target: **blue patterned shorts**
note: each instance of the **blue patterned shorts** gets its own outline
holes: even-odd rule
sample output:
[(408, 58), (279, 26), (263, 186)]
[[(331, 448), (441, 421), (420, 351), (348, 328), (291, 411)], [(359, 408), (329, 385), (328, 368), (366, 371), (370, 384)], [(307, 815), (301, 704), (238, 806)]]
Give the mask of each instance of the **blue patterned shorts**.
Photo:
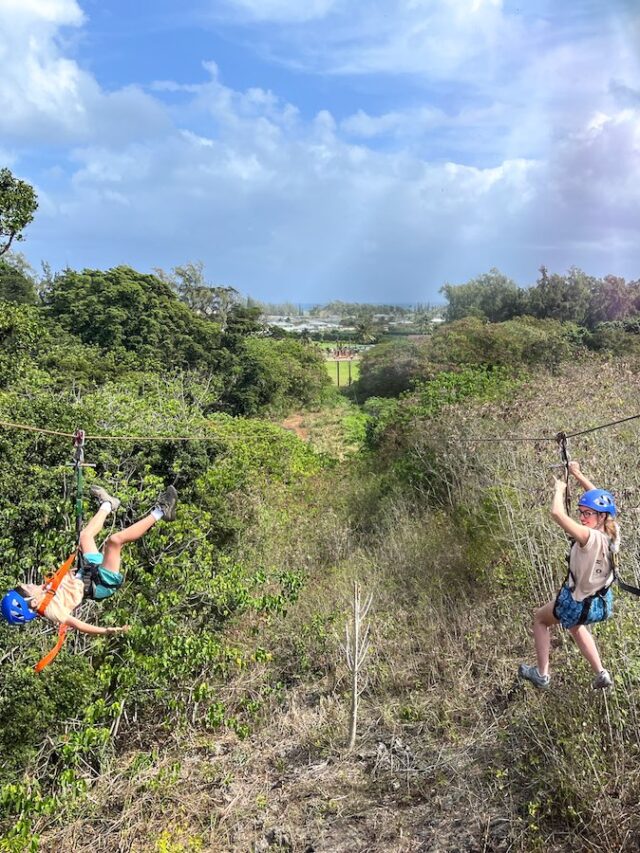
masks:
[(558, 593), (554, 606), (553, 614), (559, 621), (562, 627), (566, 629), (583, 624), (591, 624), (603, 621), (613, 614), (613, 593), (611, 587), (602, 595), (597, 594), (579, 602), (575, 601), (569, 587), (565, 584)]

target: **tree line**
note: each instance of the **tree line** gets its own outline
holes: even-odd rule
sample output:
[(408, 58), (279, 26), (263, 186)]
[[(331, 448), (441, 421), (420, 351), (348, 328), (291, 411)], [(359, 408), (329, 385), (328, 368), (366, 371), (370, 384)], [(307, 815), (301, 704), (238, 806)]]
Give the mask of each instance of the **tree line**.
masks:
[(495, 268), (463, 284), (445, 284), (440, 291), (447, 299), (446, 320), (453, 321), (472, 316), (491, 322), (501, 322), (526, 315), (539, 319), (550, 319), (574, 323), (593, 331), (602, 323), (618, 322), (637, 323), (640, 319), (640, 280), (627, 281), (621, 277), (610, 275), (600, 278), (589, 275), (576, 267), (570, 268), (566, 274), (550, 273), (546, 267), (542, 266), (535, 284), (525, 289)]

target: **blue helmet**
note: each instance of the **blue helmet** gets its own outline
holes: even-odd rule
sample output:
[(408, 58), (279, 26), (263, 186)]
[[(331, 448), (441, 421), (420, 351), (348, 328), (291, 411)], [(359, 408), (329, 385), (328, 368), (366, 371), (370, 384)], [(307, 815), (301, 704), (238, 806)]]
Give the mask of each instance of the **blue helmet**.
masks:
[(0, 610), (3, 616), (10, 624), (17, 625), (23, 624), (37, 617), (37, 613), (30, 608), (26, 599), (15, 590), (12, 590), (4, 595), (0, 603)]
[(585, 506), (598, 512), (610, 514), (614, 518), (617, 512), (613, 495), (609, 491), (600, 489), (591, 489), (584, 493), (580, 498), (578, 502), (579, 506)]

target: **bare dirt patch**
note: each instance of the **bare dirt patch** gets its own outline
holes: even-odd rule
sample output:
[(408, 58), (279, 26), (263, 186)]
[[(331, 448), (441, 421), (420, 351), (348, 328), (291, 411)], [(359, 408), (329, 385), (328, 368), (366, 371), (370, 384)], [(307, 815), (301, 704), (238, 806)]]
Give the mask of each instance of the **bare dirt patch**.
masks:
[(303, 426), (304, 420), (304, 416), (301, 414), (292, 414), (285, 419), (280, 425), (285, 429), (294, 432), (300, 439), (306, 441), (309, 437), (309, 431)]

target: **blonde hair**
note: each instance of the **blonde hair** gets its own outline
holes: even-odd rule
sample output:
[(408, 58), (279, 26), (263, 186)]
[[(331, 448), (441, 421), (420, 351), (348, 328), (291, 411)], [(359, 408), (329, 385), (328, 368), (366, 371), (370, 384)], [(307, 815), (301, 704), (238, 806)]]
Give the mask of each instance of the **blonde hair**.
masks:
[(604, 525), (604, 531), (609, 536), (610, 540), (609, 548), (612, 553), (618, 553), (620, 546), (620, 530), (619, 526), (609, 513), (607, 513)]

